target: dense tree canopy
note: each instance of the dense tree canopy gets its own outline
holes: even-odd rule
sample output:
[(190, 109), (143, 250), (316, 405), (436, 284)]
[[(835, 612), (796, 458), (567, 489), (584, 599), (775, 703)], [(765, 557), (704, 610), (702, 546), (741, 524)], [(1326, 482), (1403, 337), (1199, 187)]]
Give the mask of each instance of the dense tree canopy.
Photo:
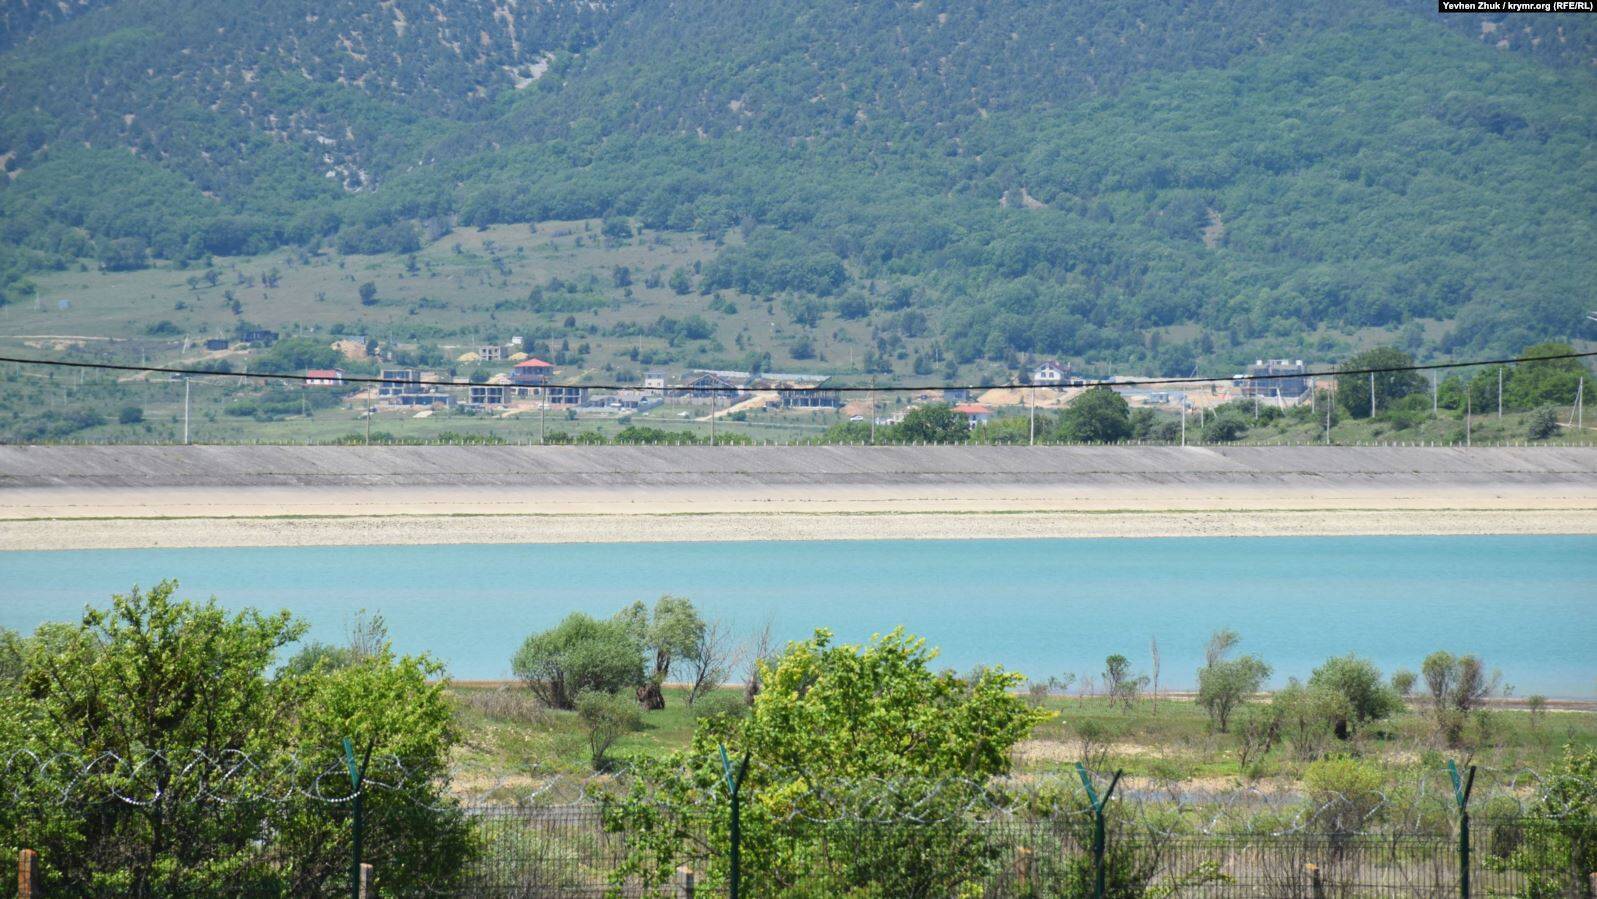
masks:
[[(348, 881), (348, 805), (315, 802), (316, 779), (338, 769), (344, 738), (377, 758), (402, 758), (403, 778), (385, 768), (396, 789), (371, 794), (367, 802), (368, 819), (386, 838), (366, 848), (372, 861), (384, 865), (395, 888), (453, 877), (472, 846), (464, 819), (443, 792), (442, 777), (455, 734), (436, 664), (424, 658), (396, 657), (385, 642), (355, 663), (273, 672), (281, 651), (304, 634), (304, 626), (285, 613), (225, 612), (213, 600), (201, 603), (176, 599), (176, 583), (114, 597), (109, 608), (91, 608), (77, 625), (50, 624), (26, 639), (0, 633), (0, 756), (7, 764), (7, 802), (0, 811), (0, 846), (36, 848), (43, 858), (47, 892), (160, 896), (175, 892), (229, 893), (251, 883), (271, 894), (319, 894)], [(290, 864), (265, 856), (267, 837), (299, 848)], [(24, 752), (65, 764), (15, 765)]]
[[(922, 641), (895, 630), (865, 646), (836, 644), (829, 632), (819, 631), (810, 640), (792, 643), (773, 663), (760, 662), (760, 689), (746, 717), (714, 716), (700, 720), (690, 748), (662, 761), (639, 760), (639, 783), (629, 796), (608, 801), (605, 814), (609, 827), (629, 830), (628, 861), (617, 873), (660, 883), (671, 875), (687, 847), (683, 842), (688, 825), (704, 828), (721, 847), (727, 839), (726, 793), (719, 747), (725, 745), (734, 761), (747, 754), (752, 760), (741, 789), (759, 799), (743, 806), (744, 876), (771, 892), (804, 884), (811, 895), (930, 895), (930, 884), (951, 884), (990, 861), (983, 840), (964, 825), (940, 826), (927, 835), (891, 833), (853, 846), (845, 870), (823, 874), (806, 863), (826, 839), (824, 831), (790, 826), (808, 817), (826, 818), (850, 809), (889, 816), (895, 806), (933, 817), (939, 808), (959, 808), (975, 785), (1009, 769), (1009, 750), (1048, 715), (1029, 709), (1012, 691), (1021, 677), (998, 669), (981, 669), (967, 677), (933, 669), (934, 654)], [(726, 875), (718, 852), (707, 875), (711, 885)], [(873, 792), (871, 784), (895, 783), (896, 791)]]
[(409, 252), (451, 226), (596, 217), (611, 242), (662, 229), (692, 230), (725, 243), (709, 265), (668, 276), (676, 291), (737, 289), (758, 297), (820, 299), (885, 336), (909, 305), (957, 362), (1013, 363), (1018, 354), (1052, 354), (1181, 374), (1200, 364), (1223, 370), (1257, 350), (1312, 355), (1326, 329), (1393, 328), (1422, 319), (1443, 322), (1410, 350), (1500, 349), (1590, 335), (1585, 306), (1597, 263), (1566, 248), (1589, 244), (1597, 209), (1582, 173), (1591, 168), (1597, 81), (1588, 69), (1597, 33), (1582, 17), (1494, 16), (1491, 46), (1450, 18), (1379, 0), (1329, 7), (1256, 1), (1181, 4), (1152, 19), (1113, 5), (768, 3), (756, 8), (543, 2), (507, 18), (485, 0), (385, 7), (334, 0), (310, 16), (279, 2), (245, 10), (209, 0), (125, 0), (0, 16), (0, 153), (11, 177), (0, 179), (0, 300), (27, 296), (26, 272), (88, 258), (114, 270), (299, 244), (353, 254)]
[(1129, 405), (1123, 396), (1108, 387), (1095, 387), (1084, 392), (1067, 406), (1059, 420), (1059, 438), (1066, 441), (1101, 443), (1112, 443), (1127, 439), (1132, 433)]
[(641, 644), (638, 635), (625, 617), (599, 621), (583, 613), (572, 613), (553, 629), (528, 637), (512, 660), (513, 670), (542, 702), (556, 709), (573, 709), (578, 696), (587, 691), (616, 692), (641, 686), (645, 680)]
[(1373, 412), (1377, 413), (1394, 402), (1424, 389), (1427, 385), (1424, 376), (1414, 371), (1391, 370), (1413, 365), (1414, 361), (1409, 354), (1395, 348), (1383, 347), (1360, 353), (1346, 361), (1341, 367), (1345, 371), (1356, 372), (1337, 375), (1337, 403), (1353, 418), (1368, 418), (1372, 413), (1371, 384), (1374, 388)]

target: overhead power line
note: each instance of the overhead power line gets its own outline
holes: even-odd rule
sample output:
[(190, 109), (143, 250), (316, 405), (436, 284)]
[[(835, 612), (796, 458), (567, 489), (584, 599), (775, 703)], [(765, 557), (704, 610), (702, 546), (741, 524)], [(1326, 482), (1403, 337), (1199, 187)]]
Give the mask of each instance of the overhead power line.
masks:
[[(1201, 377), (1139, 378), (1115, 380), (1094, 380), (1080, 379), (1069, 385), (1040, 385), (1015, 382), (962, 384), (850, 385), (826, 386), (827, 390), (848, 393), (865, 393), (875, 390), (902, 392), (958, 389), (983, 390), (1040, 387), (1133, 387), (1269, 381), (1347, 375), (1362, 375), (1441, 370), (1597, 357), (1597, 350), (1537, 356), (1474, 360), (1386, 367), (1324, 370), (1308, 372)], [(228, 372), (202, 369), (0, 356), (0, 363), (76, 369), (91, 369), (190, 376), (235, 377), (303, 383), (313, 379), (310, 375), (257, 372)], [(682, 386), (648, 387), (636, 384), (599, 383), (546, 383), (532, 386), (557, 389), (624, 390), (681, 390)], [(415, 384), (415, 380), (372, 377), (343, 376), (339, 380), (345, 384)], [(470, 386), (441, 383), (436, 386)], [(319, 376), (313, 380), (326, 380)]]

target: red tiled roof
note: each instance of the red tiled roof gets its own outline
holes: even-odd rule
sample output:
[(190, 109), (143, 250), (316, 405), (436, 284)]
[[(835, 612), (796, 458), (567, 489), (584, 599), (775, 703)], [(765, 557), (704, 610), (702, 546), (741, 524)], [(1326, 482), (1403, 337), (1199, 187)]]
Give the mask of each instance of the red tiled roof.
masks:
[(550, 363), (536, 358), (531, 358), (516, 364), (515, 368), (551, 368), (554, 366)]
[(343, 373), (338, 370), (307, 370), (306, 377), (312, 379), (342, 379)]

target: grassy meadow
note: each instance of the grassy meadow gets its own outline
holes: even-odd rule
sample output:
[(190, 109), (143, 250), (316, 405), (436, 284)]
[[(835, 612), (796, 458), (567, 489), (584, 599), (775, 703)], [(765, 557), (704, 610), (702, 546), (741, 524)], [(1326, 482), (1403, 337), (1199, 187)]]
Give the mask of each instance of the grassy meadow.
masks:
[[(604, 237), (596, 220), (457, 229), (412, 254), (342, 255), (291, 250), (252, 257), (217, 257), (213, 264), (219, 275), (214, 286), (205, 280), (206, 268), (165, 266), (130, 272), (100, 272), (88, 261), (80, 269), (40, 274), (36, 301), (0, 306), (0, 342), (36, 340), (41, 336), (141, 342), (161, 320), (171, 321), (190, 340), (227, 336), (242, 322), (288, 334), (368, 336), (389, 344), (436, 343), (451, 359), (486, 342), (506, 342), (516, 335), (591, 347), (563, 376), (573, 379), (590, 372), (619, 372), (634, 378), (651, 364), (632, 358), (657, 356), (664, 368), (730, 366), (751, 352), (772, 354), (767, 369), (844, 371), (859, 370), (870, 328), (864, 322), (839, 319), (813, 329), (798, 325), (774, 298), (752, 297), (730, 289), (705, 296), (694, 289), (679, 294), (668, 282), (678, 268), (690, 275), (738, 237), (734, 231), (717, 243), (687, 232), (648, 231), (629, 239)], [(625, 333), (645, 329), (663, 316), (680, 319), (697, 313), (710, 321), (715, 334), (701, 341)], [(138, 350), (169, 362), (187, 357), (176, 337)], [(798, 360), (788, 351), (801, 333), (809, 339), (815, 358)], [(533, 290), (554, 283), (571, 289), (551, 291), (542, 306), (528, 300)], [(377, 288), (373, 306), (360, 303), (359, 286), (367, 281)], [(628, 284), (618, 284), (618, 268), (626, 268)]]
[[(1019, 773), (1036, 775), (1069, 774), (1078, 760), (1100, 770), (1124, 769), (1129, 777), (1201, 788), (1219, 788), (1261, 781), (1297, 782), (1308, 763), (1285, 744), (1274, 747), (1259, 760), (1243, 765), (1239, 757), (1240, 728), (1234, 720), (1229, 734), (1216, 732), (1202, 708), (1186, 697), (1142, 697), (1129, 710), (1101, 696), (1050, 695), (1027, 700), (1054, 714), (1018, 746), (1012, 758)], [(1442, 766), (1447, 758), (1466, 758), (1499, 770), (1548, 768), (1568, 744), (1581, 749), (1597, 747), (1597, 713), (1589, 709), (1497, 707), (1478, 715), (1466, 731), (1464, 747), (1448, 747), (1440, 738), (1421, 698), (1411, 697), (1405, 710), (1332, 750), (1352, 754), (1395, 772)], [(462, 737), (454, 761), (465, 785), (514, 784), (518, 778), (555, 773), (586, 777), (592, 771), (586, 734), (575, 713), (543, 709), (525, 687), (510, 685), (455, 685), (448, 692)], [(690, 744), (696, 713), (685, 704), (685, 689), (666, 688), (666, 709), (644, 712), (642, 729), (622, 736), (610, 751), (610, 757), (659, 756)], [(720, 711), (742, 697), (742, 687), (726, 688), (705, 705)], [(1258, 696), (1249, 705), (1259, 706), (1269, 700)]]

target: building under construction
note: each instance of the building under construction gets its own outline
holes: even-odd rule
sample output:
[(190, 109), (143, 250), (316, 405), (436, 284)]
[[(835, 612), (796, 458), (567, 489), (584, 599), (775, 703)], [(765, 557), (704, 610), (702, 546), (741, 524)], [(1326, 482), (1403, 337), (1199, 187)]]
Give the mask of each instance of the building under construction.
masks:
[(1304, 360), (1272, 359), (1268, 360), (1256, 360), (1243, 375), (1237, 375), (1235, 385), (1242, 396), (1249, 397), (1279, 398), (1294, 400), (1309, 392), (1311, 383)]

